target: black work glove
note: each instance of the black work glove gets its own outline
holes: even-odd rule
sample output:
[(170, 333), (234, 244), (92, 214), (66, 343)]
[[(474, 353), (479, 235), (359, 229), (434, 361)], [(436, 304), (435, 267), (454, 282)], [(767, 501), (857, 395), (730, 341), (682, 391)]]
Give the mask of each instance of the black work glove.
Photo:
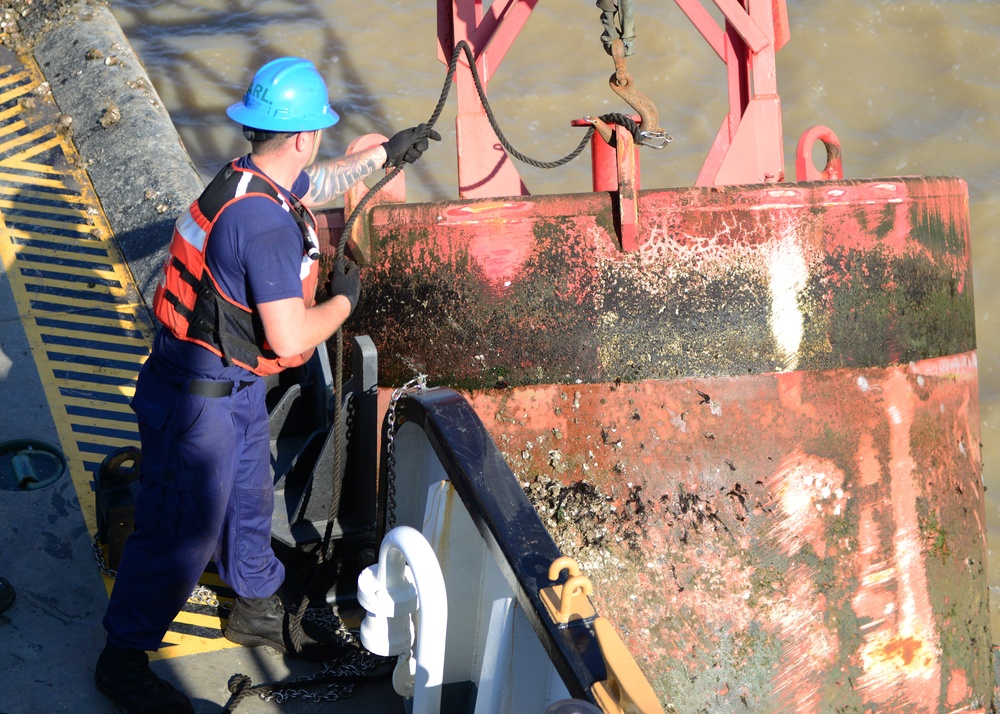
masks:
[(387, 159), (382, 168), (392, 168), (404, 163), (414, 163), (428, 149), (429, 143), (428, 138), (439, 142), (442, 137), (436, 130), (427, 128), (426, 124), (422, 124), (400, 131), (383, 144), (387, 154)]
[(358, 265), (351, 261), (341, 258), (335, 264), (328, 275), (326, 287), (331, 297), (342, 295), (349, 300), (352, 314), (357, 304), (362, 290)]

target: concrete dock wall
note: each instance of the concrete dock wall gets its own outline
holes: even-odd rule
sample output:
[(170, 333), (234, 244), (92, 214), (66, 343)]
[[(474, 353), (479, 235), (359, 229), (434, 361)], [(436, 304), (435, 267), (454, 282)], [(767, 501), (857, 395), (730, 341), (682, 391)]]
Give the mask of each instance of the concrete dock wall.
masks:
[(35, 2), (20, 21), (15, 49), (31, 52), (50, 85), (52, 95), (67, 123), (123, 255), (149, 308), (175, 218), (201, 191), (204, 185), (140, 60), (107, 5), (96, 2)]

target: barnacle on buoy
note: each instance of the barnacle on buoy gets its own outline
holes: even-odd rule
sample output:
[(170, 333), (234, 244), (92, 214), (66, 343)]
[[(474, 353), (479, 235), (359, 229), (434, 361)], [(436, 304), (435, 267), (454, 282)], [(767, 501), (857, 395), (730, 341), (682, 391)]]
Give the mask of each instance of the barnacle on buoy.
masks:
[(102, 127), (108, 128), (120, 122), (121, 118), (121, 114), (120, 110), (116, 104), (110, 103), (106, 108), (99, 121)]

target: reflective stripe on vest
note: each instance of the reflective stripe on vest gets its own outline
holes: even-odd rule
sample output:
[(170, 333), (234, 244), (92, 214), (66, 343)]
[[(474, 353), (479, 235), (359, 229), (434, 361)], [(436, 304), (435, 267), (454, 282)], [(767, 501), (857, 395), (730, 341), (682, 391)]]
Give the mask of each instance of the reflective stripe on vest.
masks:
[(319, 249), (313, 214), (295, 198), (290, 205), (281, 192), (266, 176), (250, 169), (238, 168), (234, 161), (220, 171), (197, 200), (176, 221), (168, 255), (153, 303), (155, 315), (175, 337), (198, 344), (220, 356), (227, 366), (235, 364), (263, 376), (305, 363), (313, 355), (314, 349), (289, 358), (280, 358), (268, 347), (258, 313), (225, 295), (206, 265), (205, 256), (212, 229), (225, 208), (247, 196), (266, 196), (283, 207), (296, 221), (302, 232), (304, 248), (300, 276), (306, 308), (314, 305), (318, 276)]

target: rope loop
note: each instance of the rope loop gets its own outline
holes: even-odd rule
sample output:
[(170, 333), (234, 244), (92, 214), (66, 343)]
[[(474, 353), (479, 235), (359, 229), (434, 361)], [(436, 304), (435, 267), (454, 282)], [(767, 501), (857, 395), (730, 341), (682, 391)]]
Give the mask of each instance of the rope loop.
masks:
[(268, 685), (260, 685), (254, 686), (252, 680), (249, 676), (242, 674), (234, 674), (230, 679), (228, 683), (228, 688), (232, 695), (233, 695), (223, 710), (224, 713), (230, 713), (235, 711), (243, 700), (260, 690)]
[(640, 125), (631, 117), (625, 114), (619, 113), (609, 113), (598, 116), (602, 121), (609, 124), (616, 124), (625, 127), (631, 134), (637, 145), (643, 142), (640, 133)]
[(593, 131), (593, 127), (588, 128), (585, 136), (574, 150), (562, 158), (554, 161), (544, 162), (533, 159), (523, 154), (513, 147), (504, 134), (492, 111), (476, 67), (472, 49), (466, 41), (462, 40), (456, 46), (448, 73), (448, 88), (455, 71), (460, 50), (465, 52), (477, 91), (490, 124), (494, 130), (501, 144), (508, 154), (524, 163), (540, 168), (546, 169), (557, 168), (573, 160), (583, 152), (590, 140)]
[[(589, 127), (585, 135), (576, 148), (567, 155), (555, 161), (543, 162), (524, 155), (513, 146), (504, 134), (491, 108), (477, 68), (472, 47), (465, 40), (461, 40), (455, 46), (446, 77), (436, 106), (425, 125), (428, 132), (436, 125), (443, 111), (452, 86), (459, 59), (464, 52), (473, 77), (477, 92), (491, 126), (494, 130), (501, 144), (510, 156), (535, 167), (545, 169), (557, 168), (568, 163), (576, 158), (584, 151), (594, 131), (594, 127)], [(403, 167), (397, 166), (375, 184), (361, 200), (346, 219), (341, 235), (348, 235), (358, 215), (362, 215), (367, 204), (376, 193), (397, 175)], [(336, 255), (337, 259), (344, 257), (345, 240), (338, 243)]]
[(252, 687), (252, 679), (248, 676), (240, 673), (236, 673), (231, 677), (228, 683), (228, 688), (231, 694), (238, 694), (245, 689)]

